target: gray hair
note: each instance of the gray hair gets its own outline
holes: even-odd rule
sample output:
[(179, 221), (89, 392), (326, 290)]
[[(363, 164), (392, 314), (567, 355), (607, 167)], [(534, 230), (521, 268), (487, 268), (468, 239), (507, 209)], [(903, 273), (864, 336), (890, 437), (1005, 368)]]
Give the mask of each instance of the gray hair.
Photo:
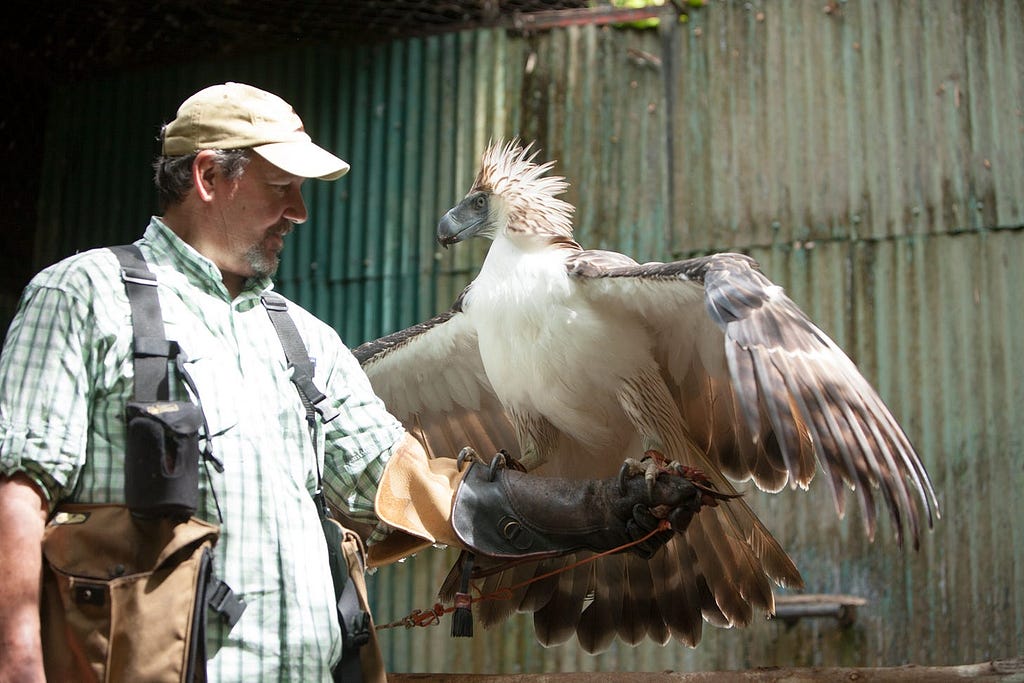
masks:
[[(180, 203), (192, 188), (192, 166), (198, 152), (183, 156), (159, 156), (153, 164), (155, 185), (157, 190), (159, 206), (161, 212), (170, 206)], [(213, 150), (216, 154), (215, 160), (222, 170), (226, 178), (230, 180), (236, 179), (242, 175), (251, 158), (252, 153), (251, 149), (234, 149), (230, 150)]]

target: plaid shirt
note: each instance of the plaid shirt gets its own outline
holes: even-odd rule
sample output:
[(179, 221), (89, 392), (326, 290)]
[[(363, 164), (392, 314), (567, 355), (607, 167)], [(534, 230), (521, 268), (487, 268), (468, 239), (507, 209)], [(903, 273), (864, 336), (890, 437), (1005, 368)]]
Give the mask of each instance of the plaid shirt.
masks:
[[(216, 547), (217, 572), (249, 605), (230, 633), (215, 619), (210, 619), (209, 672), (212, 680), (326, 680), (341, 650), (325, 542), (311, 493), (315, 488), (318, 461), (329, 499), (358, 518), (376, 524), (372, 502), (384, 466), (405, 432), (372, 392), (369, 382), (334, 330), (294, 304), (288, 308), (316, 364), (316, 383), (334, 402), (341, 416), (310, 434), (301, 402), (290, 380), (281, 344), (258, 297), (272, 286), (269, 278), (253, 281), (232, 301), (215, 266), (154, 218), (138, 244), (157, 277), (167, 337), (180, 343), (209, 425), (214, 455), (225, 464), (223, 474), (210, 467), (200, 478), (200, 516), (216, 523), (218, 504), (223, 517), (222, 536)], [(46, 493), (51, 509), (61, 500), (123, 503), (125, 428), (122, 412), (133, 390), (132, 332), (130, 310), (116, 257), (108, 250), (98, 249), (72, 256), (38, 274), (26, 289), (0, 358), (0, 474), (27, 473)], [(186, 391), (180, 381), (175, 389), (180, 399)]]

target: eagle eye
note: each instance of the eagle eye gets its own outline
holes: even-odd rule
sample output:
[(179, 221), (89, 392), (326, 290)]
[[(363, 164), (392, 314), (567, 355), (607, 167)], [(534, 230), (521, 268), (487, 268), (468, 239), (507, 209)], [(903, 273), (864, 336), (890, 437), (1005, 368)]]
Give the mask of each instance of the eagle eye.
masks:
[(487, 205), (487, 200), (486, 195), (481, 193), (474, 198), (473, 203), (473, 208), (477, 210), (484, 210)]

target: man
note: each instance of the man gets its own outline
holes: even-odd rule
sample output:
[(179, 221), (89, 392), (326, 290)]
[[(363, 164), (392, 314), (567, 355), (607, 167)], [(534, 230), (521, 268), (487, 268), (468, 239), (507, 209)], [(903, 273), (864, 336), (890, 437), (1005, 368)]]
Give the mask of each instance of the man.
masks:
[[(201, 402), (207, 425), (204, 435), (224, 470), (207, 468), (200, 480), (199, 517), (222, 525), (214, 556), (219, 574), (248, 605), (233, 628), (212, 619), (206, 643), (210, 680), (326, 680), (340, 656), (340, 635), (324, 538), (312, 494), (320, 475), (329, 500), (354, 518), (375, 525), (369, 549), (371, 564), (391, 561), (437, 542), (494, 555), (561, 552), (574, 548), (613, 549), (657, 527), (651, 509), (659, 505), (680, 532), (700, 503), (696, 490), (683, 477), (662, 473), (650, 490), (641, 477), (583, 482), (542, 480), (505, 469), (490, 477), (483, 467), (459, 467), (451, 457), (428, 460), (422, 448), (382, 406), (356, 362), (335, 331), (292, 303), (288, 309), (316, 366), (316, 381), (340, 416), (309, 429), (278, 338), (259, 297), (270, 289), (287, 233), (308, 218), (300, 188), (308, 177), (334, 181), (348, 171), (348, 164), (312, 142), (292, 108), (280, 98), (247, 85), (230, 83), (208, 87), (186, 100), (163, 132), (163, 153), (154, 166), (163, 217), (153, 217), (138, 244), (156, 277), (166, 336), (182, 346), (197, 397), (179, 383), (174, 392)], [(39, 631), (40, 545), (47, 519), (62, 502), (124, 503), (125, 406), (133, 387), (131, 312), (116, 258), (108, 249), (74, 255), (38, 274), (26, 289), (0, 359), (0, 577), (0, 680), (44, 681)], [(499, 519), (512, 513), (536, 542), (525, 550), (497, 533)], [(638, 547), (637, 553), (653, 553), (672, 532), (661, 532)]]

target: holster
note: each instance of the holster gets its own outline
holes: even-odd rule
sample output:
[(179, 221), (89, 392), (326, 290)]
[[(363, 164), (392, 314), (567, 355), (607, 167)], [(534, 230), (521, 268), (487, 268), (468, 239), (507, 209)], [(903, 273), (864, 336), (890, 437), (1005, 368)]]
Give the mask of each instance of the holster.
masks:
[(335, 681), (361, 681), (365, 683), (385, 683), (386, 671), (369, 605), (365, 579), (366, 557), (364, 546), (358, 534), (344, 527), (331, 517), (323, 517), (322, 522), (327, 542), (342, 635), (343, 658), (332, 673)]
[(203, 414), (198, 406), (189, 401), (131, 401), (126, 407), (125, 498), (127, 506), (137, 515), (187, 518), (196, 512), (199, 496), (199, 430), (203, 423)]

